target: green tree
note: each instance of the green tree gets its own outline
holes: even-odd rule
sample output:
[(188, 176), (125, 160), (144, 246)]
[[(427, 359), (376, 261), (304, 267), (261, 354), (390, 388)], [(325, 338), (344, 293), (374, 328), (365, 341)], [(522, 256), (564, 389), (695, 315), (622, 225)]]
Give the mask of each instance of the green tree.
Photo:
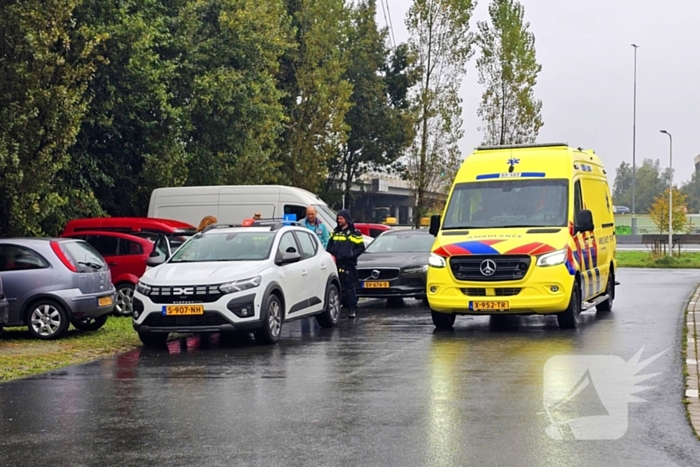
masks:
[(346, 76), (350, 11), (341, 0), (285, 0), (288, 14), (291, 19), (296, 45), (283, 56), (278, 85), (284, 94), (282, 101), (285, 107), (286, 127), (278, 142), (277, 159), (282, 163), (283, 183), (318, 192), (327, 178), (329, 161), (337, 156), (339, 148), (346, 143), (348, 128), (344, 118), (350, 107), (350, 96), (353, 89)]
[[(649, 211), (650, 216), (660, 233), (668, 233), (669, 229), (669, 189), (667, 188), (663, 193), (656, 197)], [(673, 233), (686, 233), (690, 226), (685, 210), (687, 199), (687, 195), (683, 194), (680, 190), (674, 187), (672, 194), (673, 210), (672, 219)]]
[[(94, 70), (94, 48), (101, 39), (85, 25), (74, 22), (73, 12), (80, 0), (59, 0), (51, 2), (27, 0), (3, 2), (0, 6), (0, 236), (57, 234), (60, 229), (52, 220), (69, 202), (69, 198), (57, 190), (59, 172), (71, 161), (67, 150), (74, 142), (82, 119), (88, 106), (85, 96), (86, 87)], [(90, 194), (80, 193), (88, 200)]]
[(186, 148), (191, 158), (188, 183), (197, 185), (270, 183), (277, 180), (279, 164), (274, 160), (277, 138), (282, 132), (285, 119), (284, 108), (280, 101), (284, 94), (276, 87), (280, 59), (291, 47), (288, 21), (282, 0), (203, 0), (188, 3), (181, 13), (179, 21), (184, 34), (184, 56), (178, 91), (186, 105), (188, 120)]
[(623, 161), (617, 169), (615, 179), (613, 185), (613, 204), (621, 206), (627, 206), (631, 208), (631, 189), (633, 181), (633, 177), (631, 165)]
[(386, 47), (387, 30), (378, 30), (375, 20), (376, 0), (364, 0), (358, 4), (354, 11), (349, 40), (348, 66), (345, 77), (354, 86), (350, 99), (351, 106), (344, 120), (349, 128), (347, 141), (341, 148), (339, 156), (331, 160), (329, 166), (329, 185), (342, 186), (346, 205), (351, 205), (351, 187), (367, 170), (384, 170), (395, 162), (412, 140), (412, 124), (408, 98), (408, 89), (416, 82), (409, 70), (411, 59), (406, 45), (402, 44), (391, 53)]
[[(669, 184), (671, 173), (669, 169), (662, 170), (660, 160), (644, 159), (642, 165), (636, 168), (636, 214), (648, 213), (654, 201), (663, 191)], [(618, 169), (613, 187), (613, 204), (632, 208), (632, 175), (630, 166), (623, 162)]]
[(177, 12), (168, 10), (161, 1), (151, 0), (141, 1), (105, 2), (98, 0), (84, 0), (75, 12), (77, 20), (89, 25), (108, 38), (98, 48), (102, 58), (88, 89), (90, 109), (83, 123), (75, 145), (71, 150), (72, 162), (61, 174), (69, 186), (80, 186), (94, 191), (101, 207), (111, 215), (145, 215), (151, 191), (156, 187), (181, 185), (186, 181), (187, 167), (182, 117), (183, 111), (174, 98), (173, 91), (177, 74), (177, 60), (173, 50), (172, 22)]
[(416, 58), (416, 62), (419, 72), (417, 87), (414, 97), (416, 120), (416, 137), (405, 158), (405, 176), (410, 183), (415, 196), (414, 220), (416, 226), (434, 203), (433, 193), (443, 191), (462, 159), (458, 143), (463, 134), (461, 114), (461, 100), (458, 94), (462, 78), (466, 73), (466, 66), (472, 54), (473, 38), (469, 32), (469, 24), (474, 6), (473, 0), (414, 0), (407, 14), (406, 23), (410, 37), (409, 45)]
[(490, 25), (484, 21), (477, 22), (478, 31), (477, 42), (482, 52), (477, 61), (479, 83), (486, 86), (478, 112), (484, 123), (478, 130), (484, 131), (484, 144), (491, 145), (520, 144), (535, 142), (543, 121), (541, 116), (542, 102), (534, 98), (534, 87), (537, 81), (537, 76), (542, 68), (536, 59), (534, 34), (528, 30), (530, 24), (524, 21), (524, 7), (516, 0), (493, 0), (489, 7)]
[(687, 208), (690, 213), (700, 213), (700, 178), (696, 170), (692, 175), (690, 180), (682, 185), (681, 190), (682, 193), (687, 196)]

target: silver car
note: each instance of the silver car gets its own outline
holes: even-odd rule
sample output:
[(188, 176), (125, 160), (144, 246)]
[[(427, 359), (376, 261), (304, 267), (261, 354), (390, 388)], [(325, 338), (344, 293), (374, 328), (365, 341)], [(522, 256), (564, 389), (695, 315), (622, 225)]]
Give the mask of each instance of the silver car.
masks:
[(0, 334), (3, 328), (7, 323), (9, 315), (9, 303), (6, 298), (3, 291), (3, 286), (2, 279), (0, 276)]
[(64, 238), (17, 238), (13, 239), (0, 239), (0, 275), (9, 304), (9, 317), (6, 327), (27, 326), (31, 336), (42, 339), (55, 339), (64, 336), (71, 322), (76, 329), (89, 331), (98, 329), (104, 325), (114, 306), (115, 294), (108, 266), (100, 254), (84, 241)]

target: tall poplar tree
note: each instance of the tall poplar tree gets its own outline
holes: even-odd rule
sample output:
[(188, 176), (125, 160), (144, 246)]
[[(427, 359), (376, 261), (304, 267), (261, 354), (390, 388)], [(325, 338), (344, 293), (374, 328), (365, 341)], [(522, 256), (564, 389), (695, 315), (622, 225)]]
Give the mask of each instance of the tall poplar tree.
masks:
[(486, 86), (477, 115), (483, 119), (483, 126), (478, 129), (484, 132), (484, 144), (491, 145), (521, 144), (535, 142), (539, 131), (543, 124), (541, 113), (542, 102), (534, 98), (534, 90), (541, 67), (536, 58), (534, 33), (528, 31), (529, 23), (524, 21), (524, 8), (517, 0), (493, 0), (489, 7), (490, 24), (482, 21), (477, 23), (478, 30), (477, 39), (482, 55), (477, 59), (478, 83)]
[(343, 0), (284, 0), (292, 25), (296, 46), (282, 57), (278, 85), (285, 96), (282, 100), (285, 108), (286, 122), (285, 130), (278, 141), (277, 158), (281, 165), (282, 183), (318, 192), (328, 175), (328, 164), (347, 139), (348, 127), (344, 119), (350, 107), (350, 95), (353, 87), (346, 78), (348, 33), (350, 25), (350, 11)]
[(415, 131), (416, 137), (404, 160), (405, 174), (415, 194), (414, 224), (418, 226), (422, 217), (427, 214), (437, 200), (432, 194), (442, 192), (459, 166), (461, 155), (458, 145), (463, 133), (459, 92), (462, 79), (466, 74), (466, 66), (472, 54), (473, 38), (469, 31), (469, 24), (475, 3), (471, 0), (415, 0), (407, 13), (406, 23), (410, 37), (409, 44), (416, 57), (416, 63), (419, 73), (416, 91), (413, 98), (417, 115)]

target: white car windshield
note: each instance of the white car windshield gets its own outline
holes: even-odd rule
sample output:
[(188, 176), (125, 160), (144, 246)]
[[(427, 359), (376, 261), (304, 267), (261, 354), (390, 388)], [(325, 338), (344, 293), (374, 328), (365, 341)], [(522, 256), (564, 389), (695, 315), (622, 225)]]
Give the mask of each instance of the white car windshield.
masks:
[(264, 260), (269, 258), (276, 232), (261, 232), (231, 232), (225, 233), (211, 232), (201, 235), (196, 235), (176, 251), (169, 262), (174, 263), (199, 262), (244, 261), (257, 261)]

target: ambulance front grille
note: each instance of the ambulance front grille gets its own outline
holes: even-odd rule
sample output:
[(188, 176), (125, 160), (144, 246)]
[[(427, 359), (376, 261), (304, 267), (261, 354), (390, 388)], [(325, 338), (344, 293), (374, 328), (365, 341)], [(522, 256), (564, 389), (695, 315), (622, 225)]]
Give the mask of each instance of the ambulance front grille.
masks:
[(526, 255), (471, 255), (467, 256), (452, 256), (450, 259), (450, 267), (455, 278), (460, 281), (476, 281), (483, 282), (514, 281), (523, 279), (527, 273), (531, 264), (531, 257)]

